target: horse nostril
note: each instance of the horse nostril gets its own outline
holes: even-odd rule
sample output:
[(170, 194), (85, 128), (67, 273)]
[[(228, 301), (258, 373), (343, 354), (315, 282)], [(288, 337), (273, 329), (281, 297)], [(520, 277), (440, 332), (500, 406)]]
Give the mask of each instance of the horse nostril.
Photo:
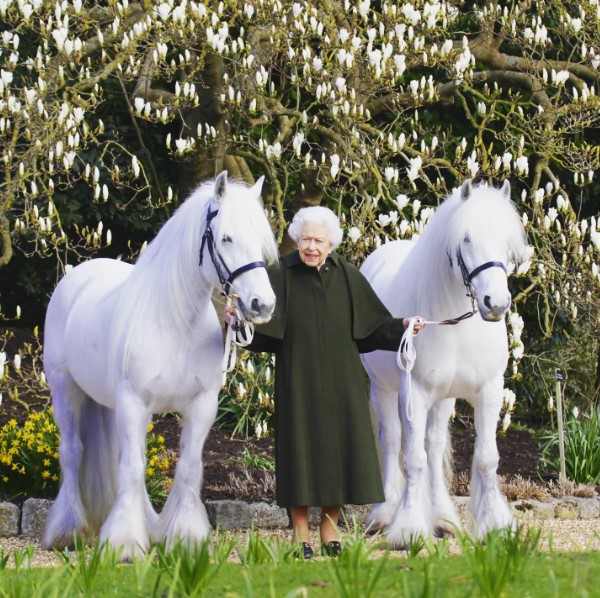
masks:
[(254, 298), (251, 302), (251, 308), (253, 312), (258, 313), (259, 313), (261, 309), (261, 305), (259, 300), (258, 298)]
[(492, 308), (491, 300), (490, 296), (486, 295), (483, 300), (484, 304), (487, 308), (491, 310)]

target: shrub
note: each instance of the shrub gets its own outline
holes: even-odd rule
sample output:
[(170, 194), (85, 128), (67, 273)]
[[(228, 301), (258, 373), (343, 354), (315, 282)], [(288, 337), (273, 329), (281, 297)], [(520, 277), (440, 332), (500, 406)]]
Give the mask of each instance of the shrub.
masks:
[[(60, 472), (58, 448), (59, 448), (59, 430), (53, 418), (53, 410), (51, 407), (45, 410), (30, 413), (22, 426), (13, 418), (0, 429), (0, 495), (3, 499), (35, 497), (54, 497), (58, 491)], [(147, 458), (146, 481), (150, 497), (153, 502), (163, 502), (172, 481), (165, 475), (171, 464), (164, 447), (164, 437), (153, 434), (151, 423), (147, 443)]]
[(52, 408), (43, 411), (31, 413), (21, 427), (13, 418), (0, 429), (0, 494), (5, 498), (20, 496), (45, 497), (55, 495), (58, 490), (59, 478), (59, 466), (58, 457), (59, 433), (52, 414)]
[(239, 353), (237, 369), (228, 377), (227, 385), (223, 390), (219, 400), (219, 411), (216, 424), (219, 428), (233, 429), (233, 435), (239, 435), (248, 438), (253, 435), (258, 438), (269, 435), (271, 431), (269, 425), (274, 409), (274, 382), (273, 377), (274, 357), (268, 354), (253, 354), (247, 351), (243, 351)]
[[(578, 418), (574, 415), (570, 416), (565, 423), (564, 430), (564, 439), (566, 474), (569, 480), (577, 484), (600, 484), (600, 452), (599, 448), (600, 428), (600, 416), (597, 410), (592, 409), (589, 415)], [(543, 469), (548, 470), (560, 471), (558, 431), (544, 437), (541, 450), (540, 461)]]

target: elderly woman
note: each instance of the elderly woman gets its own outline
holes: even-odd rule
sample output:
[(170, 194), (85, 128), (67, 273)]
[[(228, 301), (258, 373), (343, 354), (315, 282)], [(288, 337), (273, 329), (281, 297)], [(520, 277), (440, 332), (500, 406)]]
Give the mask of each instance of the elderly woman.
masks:
[[(304, 559), (314, 555), (309, 542), (308, 506), (321, 506), (320, 535), (323, 553), (336, 556), (341, 549), (337, 527), (341, 505), (374, 503), (385, 501), (369, 410), (367, 379), (358, 354), (376, 349), (397, 350), (408, 320), (393, 318), (359, 271), (334, 251), (341, 241), (343, 234), (338, 219), (331, 210), (320, 206), (300, 209), (289, 226), (289, 235), (298, 244), (298, 250), (281, 258), (278, 265), (268, 270), (278, 304), (271, 321), (256, 328), (250, 350), (276, 353), (275, 395), (276, 504), (290, 508), (294, 541), (301, 543)], [(425, 325), (417, 317), (416, 332)]]

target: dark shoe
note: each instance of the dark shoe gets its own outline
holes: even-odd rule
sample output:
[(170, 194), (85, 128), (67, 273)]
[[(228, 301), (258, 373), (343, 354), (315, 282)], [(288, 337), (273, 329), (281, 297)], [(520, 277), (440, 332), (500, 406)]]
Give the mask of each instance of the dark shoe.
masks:
[(298, 559), (302, 558), (305, 560), (311, 559), (314, 554), (313, 550), (310, 545), (306, 542), (302, 542), (302, 551), (296, 550), (294, 553), (294, 557)]
[(342, 550), (341, 542), (337, 541), (332, 541), (327, 544), (322, 544), (322, 554), (325, 556), (334, 557), (332, 558), (338, 557)]

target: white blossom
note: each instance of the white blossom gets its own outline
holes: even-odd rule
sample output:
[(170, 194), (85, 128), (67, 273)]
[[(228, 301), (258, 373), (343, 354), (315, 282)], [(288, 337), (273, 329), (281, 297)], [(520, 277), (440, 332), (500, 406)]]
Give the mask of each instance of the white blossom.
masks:
[(410, 166), (406, 170), (408, 179), (412, 182), (418, 178), (419, 178), (419, 171), (422, 165), (422, 159), (419, 155), (415, 158), (410, 158)]
[(330, 158), (331, 164), (330, 173), (332, 178), (336, 178), (339, 172), (339, 170), (340, 158), (338, 154), (333, 154)]
[(528, 159), (527, 157), (522, 155), (517, 158), (515, 162), (515, 166), (517, 171), (521, 174), (528, 174), (529, 172), (529, 168)]
[(347, 236), (350, 239), (352, 243), (356, 243), (358, 240), (362, 235), (361, 231), (355, 225), (348, 230)]
[(396, 204), (399, 211), (401, 211), (408, 204), (409, 200), (408, 196), (404, 194), (400, 194), (396, 196)]
[[(566, 70), (562, 70), (555, 74), (554, 80), (557, 85), (561, 85), (565, 83), (569, 78), (569, 72)], [(553, 73), (554, 75), (554, 70)]]
[(509, 411), (512, 411), (514, 407), (516, 399), (516, 394), (510, 389), (504, 387), (503, 395), (504, 399), (504, 403)]

